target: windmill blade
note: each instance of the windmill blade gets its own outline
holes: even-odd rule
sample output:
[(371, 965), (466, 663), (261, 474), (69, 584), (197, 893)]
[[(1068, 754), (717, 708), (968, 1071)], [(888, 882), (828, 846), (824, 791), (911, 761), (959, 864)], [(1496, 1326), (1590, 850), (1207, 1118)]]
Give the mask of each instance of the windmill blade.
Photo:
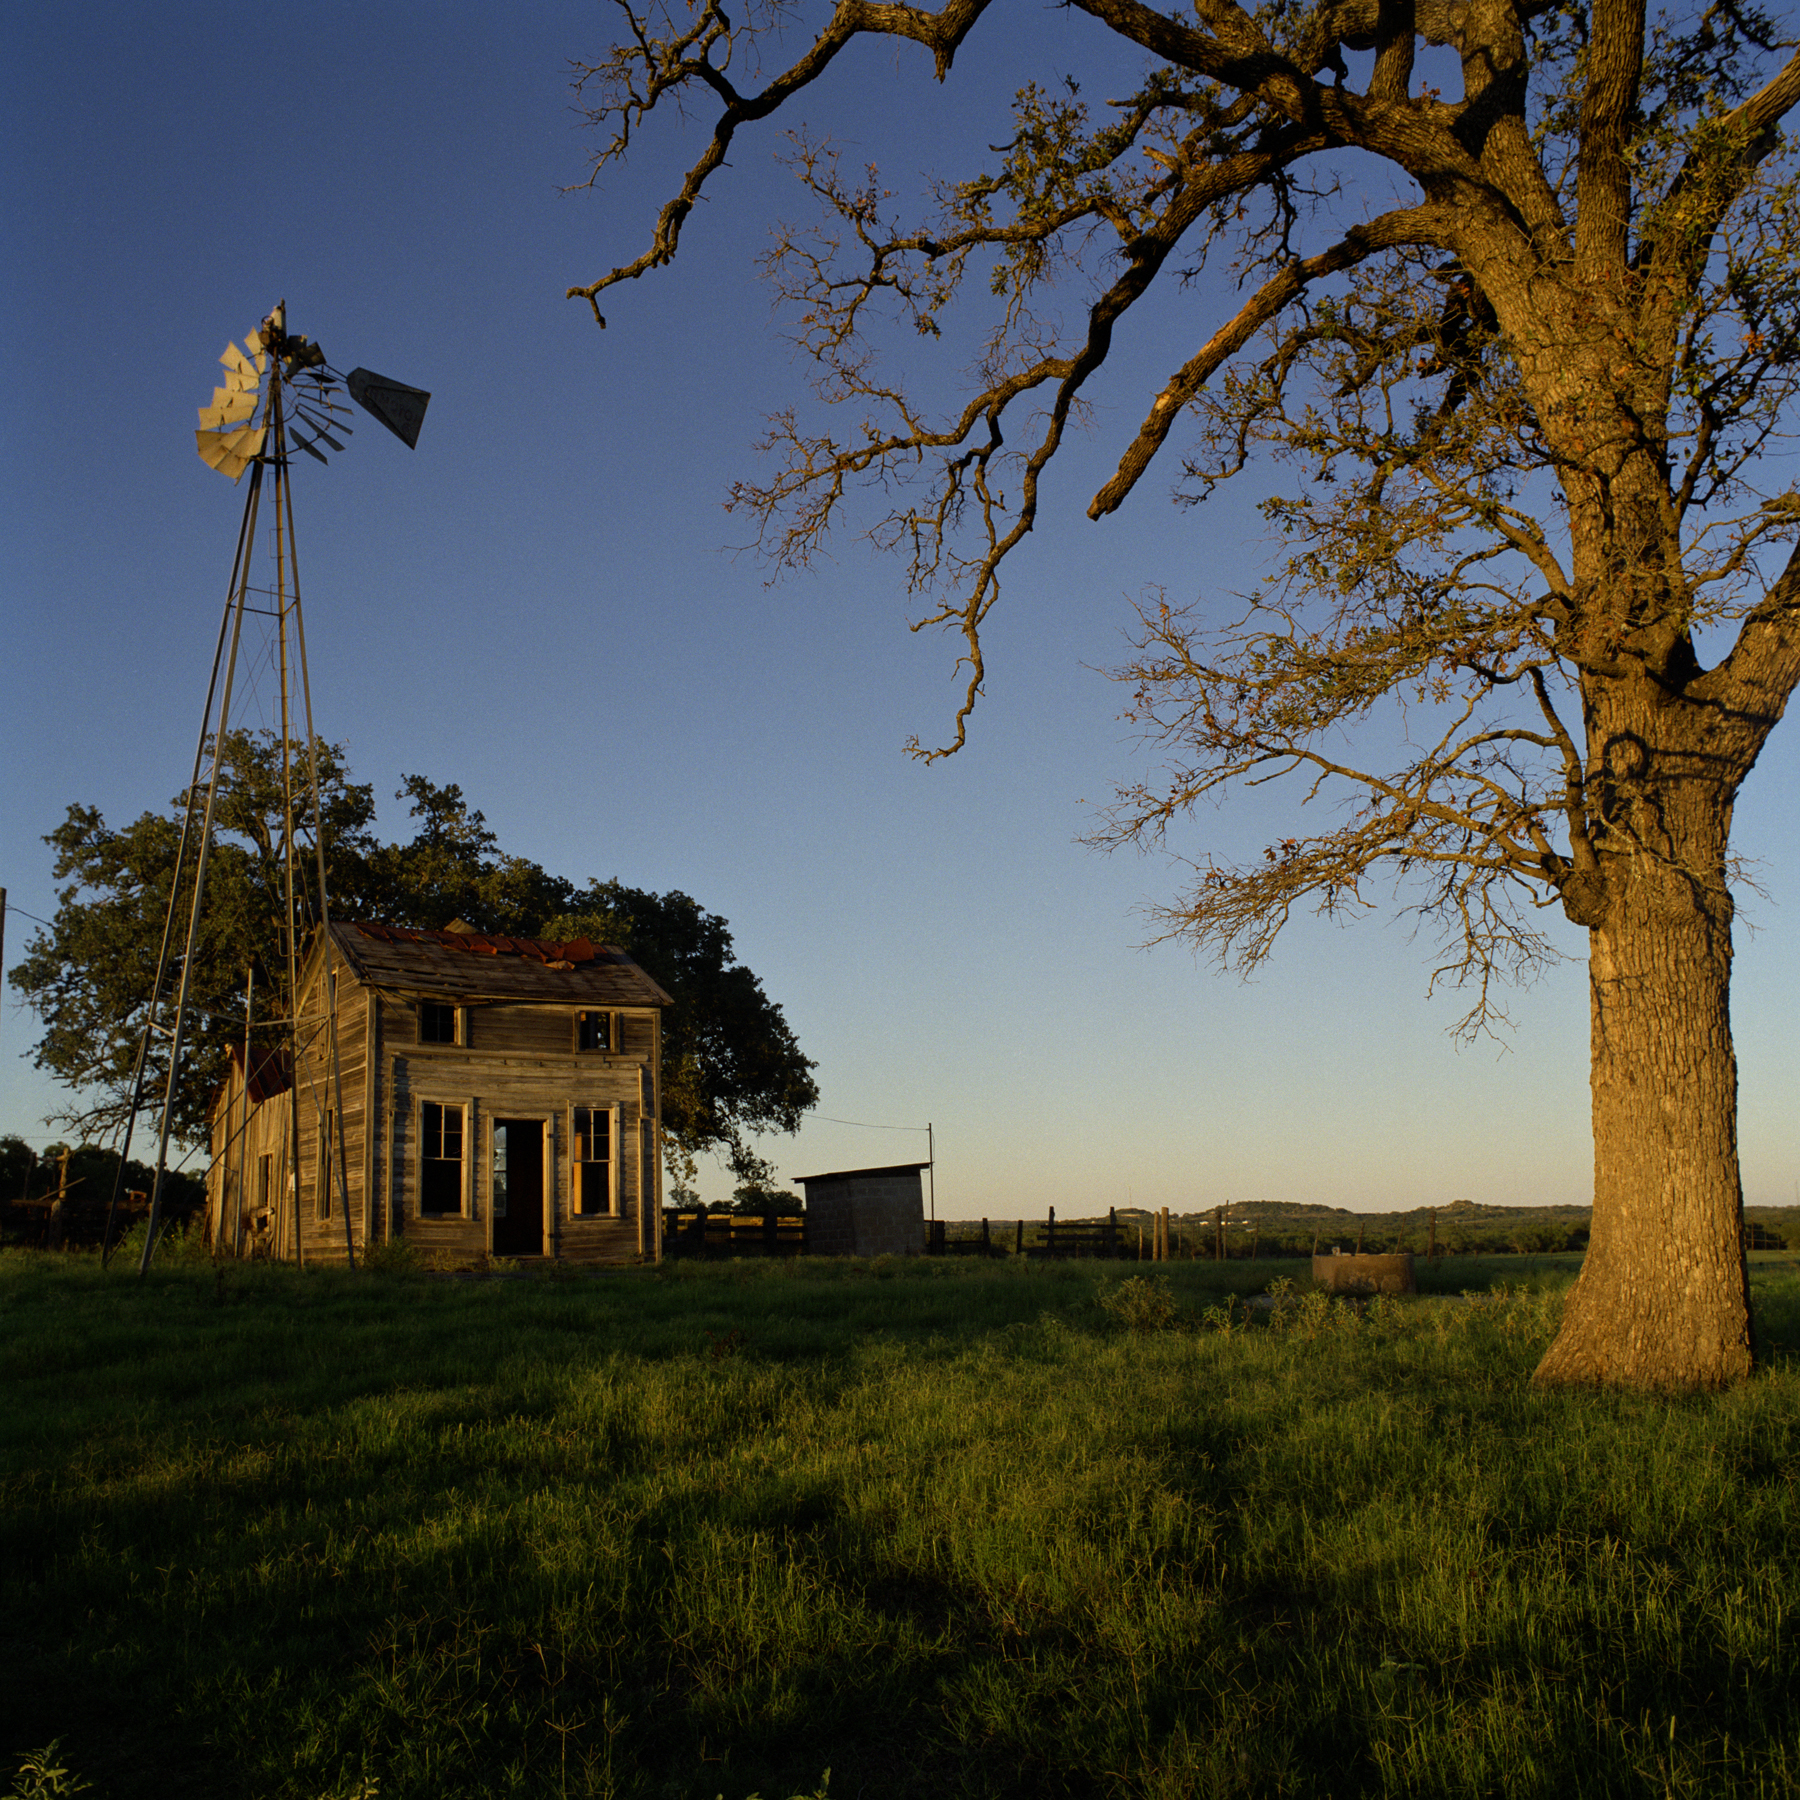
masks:
[(255, 333), (244, 339), (245, 349), (259, 376), (266, 366), (266, 354), (260, 339)]
[(289, 434), (289, 443), (318, 460), (323, 464), (327, 464), (327, 459), (317, 448), (302, 435), (296, 431)]
[(258, 386), (266, 359), (259, 354), (254, 360), (246, 357), (238, 349), (235, 343), (228, 343), (218, 361), (228, 370), (228, 384), (236, 388), (250, 388)]
[(346, 446), (335, 438), (316, 421), (308, 420), (307, 422), (316, 435), (314, 441), (322, 441), (328, 445), (335, 451), (342, 453)]
[(235, 482), (250, 462), (260, 454), (266, 435), (266, 427), (243, 425), (231, 431), (214, 431), (200, 430), (195, 433), (198, 453), (209, 466), (227, 475)]
[(245, 420), (251, 416), (257, 404), (257, 395), (253, 392), (235, 392), (215, 388), (212, 406), (200, 409), (198, 415), (201, 426), (216, 429)]
[(358, 367), (349, 372), (345, 382), (352, 398), (411, 448), (415, 448), (427, 406), (431, 397), (430, 392), (405, 385)]
[(328, 428), (347, 437), (356, 437), (355, 428), (330, 415), (349, 411), (349, 407), (328, 407), (326, 419), (317, 417), (318, 402), (309, 396), (304, 400), (294, 401), (293, 408), (298, 417), (304, 419), (317, 433)]

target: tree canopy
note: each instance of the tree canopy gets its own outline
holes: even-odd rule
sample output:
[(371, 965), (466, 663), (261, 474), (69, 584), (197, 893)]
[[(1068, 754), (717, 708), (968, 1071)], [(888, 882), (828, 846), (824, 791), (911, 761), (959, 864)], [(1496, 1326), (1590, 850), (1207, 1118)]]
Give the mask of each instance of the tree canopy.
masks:
[[(1139, 0), (1072, 0), (1108, 67), (1122, 44), (1140, 60), (1134, 86), (1094, 108), (1077, 67), (1058, 88), (1028, 80), (990, 135), (995, 161), (938, 178), (912, 215), (876, 168), (852, 168), (796, 116), (859, 38), (916, 42), (943, 81), (978, 28), (1028, 62), (1032, 43), (992, 0), (948, 0), (939, 8), (838, 0), (808, 33), (794, 7), (622, 4), (627, 31), (577, 78), (603, 139), (598, 169), (626, 155), (656, 109), (703, 109), (713, 131), (641, 252), (568, 294), (585, 302), (668, 263), (741, 132), (779, 115), (795, 124), (793, 167), (820, 210), (813, 226), (776, 228), (767, 267), (822, 406), (792, 405), (771, 422), (772, 475), (732, 490), (776, 565), (804, 566), (848, 520), (900, 555), (923, 618), (962, 634), (967, 682), (943, 756), (961, 746), (986, 676), (982, 635), (1009, 559), (1037, 523), (1041, 478), (1150, 293), (1224, 271), (1237, 290), (1197, 341), (1170, 346), (1166, 378), (1087, 510), (1098, 521), (1120, 510), (1156, 464), (1194, 507), (1252, 466), (1278, 481), (1263, 508), (1280, 550), (1250, 594), (1179, 593), (1142, 610), (1136, 655), (1121, 672), (1159, 768), (1119, 796), (1096, 841), (1170, 848), (1193, 876), (1163, 911), (1166, 930), (1244, 966), (1264, 957), (1297, 904), (1352, 916), (1384, 876), (1447, 933), (1442, 973), (1473, 985), (1469, 1030), (1491, 1018), (1495, 978), (1532, 973), (1557, 952), (1542, 915), (1551, 906), (1589, 933), (1595, 1236), (1543, 1378), (1690, 1387), (1734, 1380), (1750, 1363), (1729, 1005), (1732, 801), (1800, 679), (1800, 562), (1784, 560), (1800, 501), (1758, 458), (1789, 429), (1800, 371), (1800, 205), (1784, 120), (1800, 98), (1800, 59), (1768, 12), (1729, 0), (1650, 13), (1642, 0), (1207, 0), (1166, 12)], [(1235, 864), (1189, 843), (1195, 806), (1226, 789), (1283, 780), (1328, 817)], [(947, 410), (888, 374), (887, 339), (974, 353), (964, 390)]]
[[(691, 1180), (697, 1155), (722, 1152), (737, 1172), (757, 1160), (746, 1134), (795, 1130), (818, 1097), (811, 1070), (782, 1011), (736, 954), (728, 924), (683, 893), (642, 891), (613, 880), (577, 883), (500, 849), (496, 835), (457, 787), (406, 775), (397, 797), (409, 801), (415, 833), (404, 842), (382, 842), (375, 832), (372, 788), (352, 781), (341, 746), (318, 745), (333, 914), (433, 930), (459, 919), (483, 932), (552, 939), (588, 935), (626, 949), (673, 997), (665, 1015), (661, 1080), (665, 1137), (675, 1173)], [(51, 924), (34, 935), (10, 980), (43, 1022), (34, 1060), (71, 1091), (60, 1120), (90, 1137), (116, 1129), (126, 1108), (170, 892), (184, 795), (165, 814), (149, 813), (116, 830), (92, 806), (74, 805), (47, 841), (55, 850), (60, 902)], [(280, 1013), (286, 976), (279, 749), (269, 734), (228, 733), (192, 1000), (198, 1021), (177, 1093), (177, 1135), (190, 1144), (204, 1140), (206, 1110), (242, 1028), (246, 971), (254, 969), (262, 1016)]]

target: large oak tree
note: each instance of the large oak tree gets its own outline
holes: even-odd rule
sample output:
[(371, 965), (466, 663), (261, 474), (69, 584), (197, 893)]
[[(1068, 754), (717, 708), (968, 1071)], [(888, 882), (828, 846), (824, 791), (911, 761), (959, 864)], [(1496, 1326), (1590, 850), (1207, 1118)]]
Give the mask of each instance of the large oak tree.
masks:
[[(990, 165), (945, 178), (919, 220), (902, 218), (876, 170), (843, 168), (830, 145), (796, 135), (795, 168), (823, 209), (817, 227), (777, 231), (769, 265), (825, 401), (849, 409), (843, 428), (791, 409), (773, 421), (774, 476), (733, 491), (778, 563), (804, 564), (860, 486), (883, 496), (872, 535), (902, 553), (929, 621), (964, 635), (968, 688), (944, 752), (958, 747), (984, 679), (981, 633), (1007, 557), (1035, 525), (1041, 476), (1144, 297), (1210, 263), (1240, 285), (1199, 341), (1170, 346), (1169, 376), (1088, 512), (1116, 512), (1159, 457), (1195, 504), (1252, 464), (1286, 481), (1264, 508), (1285, 548), (1263, 587), (1233, 603), (1147, 608), (1130, 679), (1135, 717), (1167, 757), (1158, 777), (1118, 797), (1100, 840), (1154, 844), (1216, 790), (1286, 776), (1337, 814), (1242, 866), (1197, 858), (1194, 884), (1165, 910), (1169, 930), (1241, 964), (1262, 958), (1296, 903), (1354, 910), (1385, 870), (1448, 929), (1448, 971), (1475, 984), (1477, 1029), (1495, 976), (1530, 972), (1554, 947), (1532, 921), (1553, 905), (1589, 934), (1595, 1170), (1593, 1241), (1540, 1379), (1682, 1388), (1728, 1384), (1751, 1364), (1729, 994), (1732, 802), (1800, 676), (1800, 565), (1775, 554), (1800, 521), (1800, 496), (1758, 489), (1758, 457), (1787, 421), (1800, 372), (1800, 210), (1781, 122), (1800, 99), (1800, 63), (1766, 14), (1731, 1), (1650, 20), (1642, 0), (1202, 0), (1168, 12), (1135, 0), (1069, 0), (1094, 26), (1097, 59), (1135, 46), (1136, 85), (1094, 113), (1078, 92), (1023, 86)], [(713, 131), (644, 251), (569, 295), (588, 301), (675, 258), (689, 216), (743, 129), (798, 110), (859, 38), (917, 43), (942, 81), (976, 29), (1028, 58), (1027, 19), (992, 0), (947, 0), (941, 8), (842, 0), (808, 33), (788, 6), (621, 2), (625, 32), (579, 79), (613, 162), (658, 107), (705, 110)], [(995, 307), (968, 389), (943, 415), (883, 374), (877, 327), (943, 334), (959, 300)], [(1050, 291), (1087, 281), (1066, 323)]]

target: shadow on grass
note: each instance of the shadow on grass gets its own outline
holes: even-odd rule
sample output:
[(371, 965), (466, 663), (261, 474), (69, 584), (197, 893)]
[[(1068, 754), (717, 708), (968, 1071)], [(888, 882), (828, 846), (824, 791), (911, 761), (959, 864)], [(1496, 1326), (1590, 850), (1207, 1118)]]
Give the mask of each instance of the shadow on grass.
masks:
[(1800, 1718), (1780, 1643), (1794, 1608), (1800, 1406), (1791, 1360), (1800, 1280), (1771, 1264), (1752, 1273), (1778, 1353), (1733, 1394), (1687, 1402), (1532, 1391), (1527, 1381), (1579, 1259), (1490, 1258), (1507, 1297), (1257, 1314), (1221, 1304), (1303, 1264), (1161, 1264), (1180, 1328), (1133, 1335), (1100, 1302), (1134, 1266), (744, 1265), (566, 1281), (469, 1282), (175, 1268), (142, 1284), (1, 1256), (0, 1577), (5, 1583), (10, 1750), (57, 1738), (100, 1795), (402, 1796), (811, 1794), (828, 1765), (838, 1795), (1608, 1794), (1794, 1791)]

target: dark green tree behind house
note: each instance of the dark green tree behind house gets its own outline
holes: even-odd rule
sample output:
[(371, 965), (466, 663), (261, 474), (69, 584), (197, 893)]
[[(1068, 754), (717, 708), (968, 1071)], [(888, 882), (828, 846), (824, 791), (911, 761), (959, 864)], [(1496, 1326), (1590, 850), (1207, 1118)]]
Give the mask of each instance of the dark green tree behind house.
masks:
[[(728, 923), (682, 892), (652, 893), (611, 880), (577, 883), (501, 850), (495, 834), (457, 786), (406, 775), (398, 797), (408, 800), (415, 830), (406, 842), (383, 843), (375, 834), (373, 788), (353, 781), (341, 747), (320, 743), (318, 749), (333, 915), (435, 930), (459, 919), (483, 932), (554, 939), (584, 935), (625, 948), (669, 993), (661, 1076), (671, 1169), (688, 1181), (701, 1154), (721, 1153), (736, 1172), (756, 1161), (749, 1134), (795, 1130), (818, 1096), (812, 1070), (782, 1012), (752, 970), (737, 961)], [(36, 933), (10, 979), (43, 1024), (33, 1060), (69, 1090), (57, 1122), (90, 1139), (114, 1133), (124, 1118), (174, 872), (184, 799), (178, 795), (167, 815), (150, 812), (113, 829), (94, 806), (73, 805), (52, 834), (59, 904), (50, 926)], [(283, 1017), (286, 989), (279, 747), (269, 735), (233, 732), (227, 738), (204, 922), (191, 984), (192, 1037), (177, 1089), (176, 1132), (188, 1144), (204, 1139), (207, 1104), (226, 1074), (230, 1044), (241, 1039), (246, 973), (254, 969), (260, 1017)], [(160, 1093), (165, 1065), (153, 1054), (148, 1094)]]

